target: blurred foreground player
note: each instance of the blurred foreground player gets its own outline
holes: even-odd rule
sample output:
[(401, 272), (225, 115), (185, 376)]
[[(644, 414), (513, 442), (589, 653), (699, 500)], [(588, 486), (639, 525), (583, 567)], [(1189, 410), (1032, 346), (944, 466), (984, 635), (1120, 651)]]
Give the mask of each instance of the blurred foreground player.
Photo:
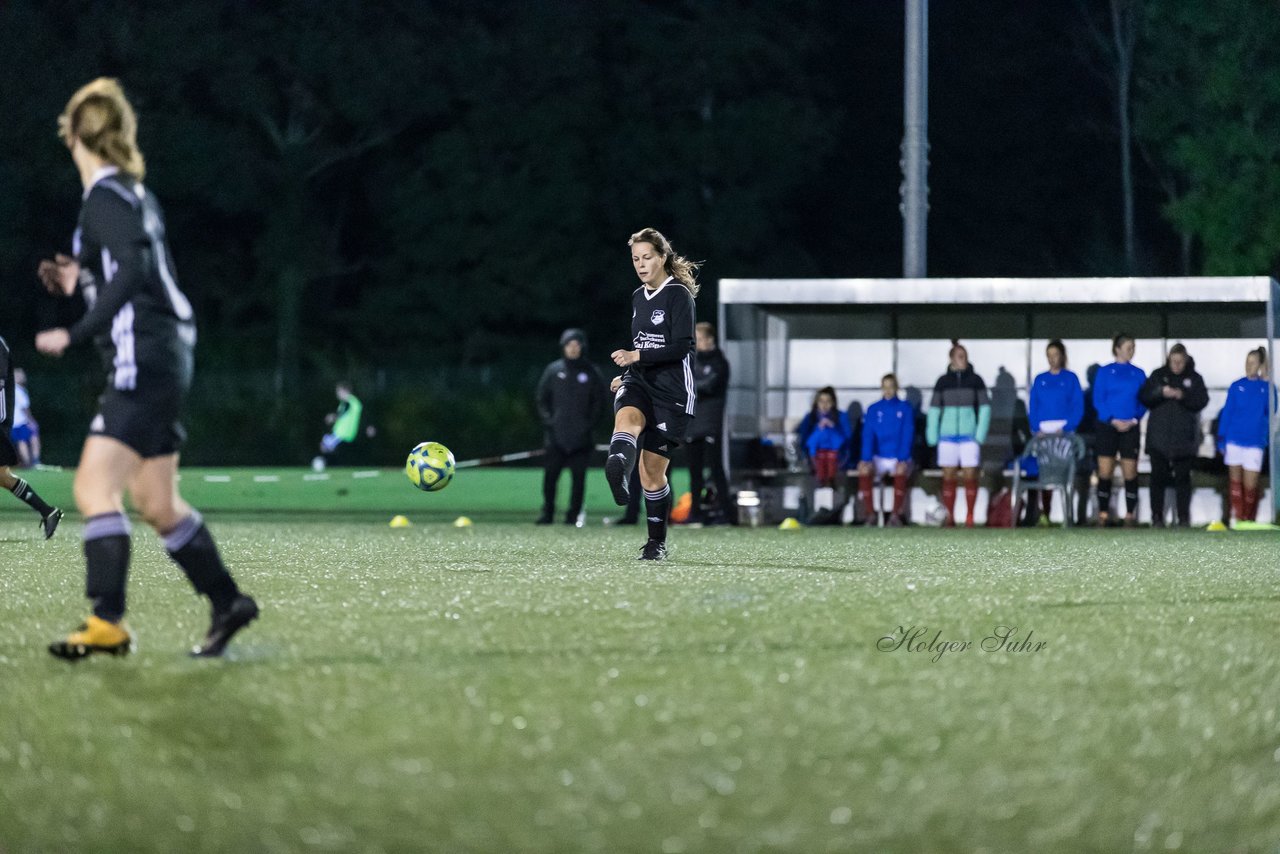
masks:
[(19, 454), (10, 438), (15, 411), (15, 380), (10, 351), (4, 339), (0, 337), (0, 485), (29, 506), (41, 516), (40, 526), (46, 539), (52, 537), (63, 514), (61, 510), (46, 503), (25, 480), (14, 475), (9, 468), (19, 462)]
[(683, 441), (695, 408), (696, 394), (691, 366), (695, 344), (695, 297), (699, 288), (695, 278), (697, 264), (676, 254), (667, 238), (653, 228), (645, 228), (629, 238), (633, 267), (643, 285), (632, 293), (632, 348), (613, 351), (611, 360), (626, 371), (615, 381), (615, 425), (604, 472), (617, 505), (626, 506), (629, 498), (629, 479), (638, 462), (648, 524), (648, 539), (639, 556), (640, 560), (662, 560), (667, 556), (666, 537), (672, 497), (667, 476), (670, 452)]
[(46, 330), (36, 337), (38, 351), (58, 357), (69, 347), (93, 340), (107, 367), (107, 384), (83, 448), (74, 483), (76, 503), (85, 520), (86, 591), (93, 611), (81, 627), (48, 647), (54, 656), (72, 661), (96, 653), (127, 654), (133, 641), (122, 620), (131, 547), (130, 526), (122, 505), (126, 486), (139, 513), (162, 537), (166, 550), (212, 607), (212, 622), (204, 640), (191, 651), (195, 657), (220, 656), (231, 637), (259, 614), (255, 600), (239, 592), (199, 514), (183, 501), (177, 490), (178, 450), (185, 436), (180, 420), (181, 407), (191, 381), (195, 335), (192, 307), (177, 285), (159, 205), (142, 183), (145, 162), (136, 144), (136, 116), (117, 81), (100, 77), (75, 93), (59, 118), (59, 133), (72, 155), (85, 192), (73, 246), (76, 258), (64, 256), (40, 264), (39, 275), (50, 292), (70, 296), (79, 286), (88, 310), (72, 328)]

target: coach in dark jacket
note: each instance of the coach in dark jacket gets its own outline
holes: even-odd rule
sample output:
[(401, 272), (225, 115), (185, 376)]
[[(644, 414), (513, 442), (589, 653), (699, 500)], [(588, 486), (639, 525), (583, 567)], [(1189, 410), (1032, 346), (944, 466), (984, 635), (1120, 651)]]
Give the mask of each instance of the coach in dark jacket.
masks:
[(607, 400), (607, 385), (600, 370), (586, 360), (587, 337), (581, 329), (568, 329), (559, 337), (563, 358), (552, 361), (544, 371), (537, 388), (537, 408), (546, 432), (543, 492), (544, 503), (538, 524), (549, 524), (553, 521), (557, 484), (561, 473), (567, 466), (571, 473), (571, 493), (564, 524), (576, 524), (584, 502), (586, 470), (592, 448), (592, 429), (603, 414)]
[(1208, 395), (1203, 379), (1195, 370), (1194, 361), (1179, 342), (1171, 348), (1165, 365), (1152, 372), (1139, 391), (1140, 402), (1149, 410), (1146, 437), (1146, 447), (1151, 460), (1150, 497), (1153, 526), (1164, 527), (1165, 492), (1171, 481), (1175, 489), (1178, 526), (1187, 527), (1190, 523), (1191, 479), (1190, 470), (1201, 441), (1199, 414), (1208, 403)]
[(724, 462), (724, 412), (730, 373), (729, 363), (717, 345), (715, 328), (711, 323), (701, 322), (695, 325), (696, 346), (693, 371), (696, 393), (696, 404), (687, 444), (693, 502), (689, 519), (690, 524), (703, 522), (701, 498), (705, 483), (705, 470), (709, 465), (716, 492), (716, 521), (731, 520), (729, 488)]

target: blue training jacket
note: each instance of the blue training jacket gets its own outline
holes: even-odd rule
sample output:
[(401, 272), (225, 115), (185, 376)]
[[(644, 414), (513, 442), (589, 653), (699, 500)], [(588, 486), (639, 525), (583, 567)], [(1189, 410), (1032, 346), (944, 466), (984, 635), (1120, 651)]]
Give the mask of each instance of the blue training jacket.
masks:
[(1146, 414), (1146, 408), (1139, 402), (1138, 393), (1146, 378), (1145, 372), (1132, 364), (1114, 362), (1099, 369), (1093, 387), (1093, 401), (1099, 424), (1109, 423), (1112, 419), (1139, 420)]
[(912, 405), (896, 397), (891, 399), (883, 399), (871, 405), (866, 411), (863, 421), (861, 461), (870, 461), (875, 457), (905, 461), (910, 460), (915, 428), (915, 412)]
[(1251, 380), (1244, 376), (1231, 384), (1227, 399), (1219, 418), (1217, 434), (1220, 443), (1229, 443), (1248, 448), (1264, 448), (1268, 446), (1268, 392), (1270, 385), (1268, 381), (1260, 378)]
[(1063, 369), (1057, 375), (1047, 370), (1035, 377), (1030, 392), (1029, 419), (1032, 433), (1040, 432), (1040, 422), (1047, 420), (1066, 420), (1063, 432), (1075, 432), (1083, 416), (1084, 410), (1083, 394), (1078, 377), (1073, 372)]
[(842, 469), (847, 468), (851, 454), (850, 442), (853, 434), (852, 425), (847, 413), (837, 409), (827, 414), (827, 418), (833, 422), (833, 426), (828, 428), (818, 428), (819, 417), (812, 411), (804, 416), (797, 429), (800, 446), (805, 454), (811, 458), (820, 450), (834, 450), (838, 452), (838, 466)]

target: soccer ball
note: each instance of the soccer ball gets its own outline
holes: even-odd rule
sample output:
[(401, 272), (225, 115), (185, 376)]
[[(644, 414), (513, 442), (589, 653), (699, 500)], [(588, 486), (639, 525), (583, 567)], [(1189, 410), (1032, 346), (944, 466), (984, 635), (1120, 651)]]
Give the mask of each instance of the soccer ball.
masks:
[(406, 475), (414, 486), (425, 491), (439, 491), (451, 482), (455, 469), (455, 459), (451, 451), (441, 444), (434, 442), (424, 442), (417, 445), (409, 454), (406, 463)]

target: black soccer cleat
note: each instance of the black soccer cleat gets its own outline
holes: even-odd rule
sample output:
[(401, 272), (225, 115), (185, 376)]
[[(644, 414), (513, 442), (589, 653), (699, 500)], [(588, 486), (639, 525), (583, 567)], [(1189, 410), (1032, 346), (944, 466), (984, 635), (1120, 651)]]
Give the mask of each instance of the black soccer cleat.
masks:
[(619, 506), (625, 506), (629, 503), (630, 495), (629, 491), (628, 474), (626, 470), (626, 460), (622, 454), (612, 454), (607, 459), (605, 465), (605, 474), (615, 502)]
[(644, 561), (658, 561), (665, 560), (667, 556), (667, 550), (665, 542), (649, 539), (642, 549), (638, 559)]
[(193, 657), (221, 657), (228, 643), (236, 633), (258, 617), (259, 611), (257, 604), (251, 597), (241, 594), (234, 601), (230, 607), (223, 611), (214, 613), (208, 633), (200, 645), (193, 648), (189, 654)]
[(50, 539), (54, 534), (63, 515), (63, 510), (54, 507), (50, 512), (41, 519), (40, 526), (44, 533), (46, 540)]

